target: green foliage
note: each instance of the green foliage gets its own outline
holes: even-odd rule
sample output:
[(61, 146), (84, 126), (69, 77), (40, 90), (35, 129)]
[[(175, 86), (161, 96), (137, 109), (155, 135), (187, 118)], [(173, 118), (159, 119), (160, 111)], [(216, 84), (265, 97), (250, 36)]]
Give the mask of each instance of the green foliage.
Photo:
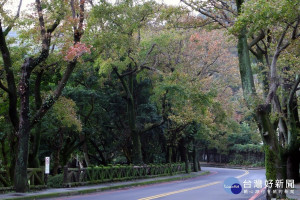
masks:
[(240, 153), (241, 152), (249, 152), (254, 153), (263, 152), (263, 150), (262, 145), (248, 144), (234, 144), (232, 148), (231, 149), (236, 152)]
[(263, 162), (257, 162), (253, 164), (251, 164), (251, 167), (264, 167), (265, 165), (265, 163)]
[(163, 81), (159, 82), (154, 89), (154, 94), (152, 98), (157, 104), (160, 110), (162, 110), (162, 106), (164, 106), (162, 101), (167, 101), (168, 109), (168, 115), (170, 119), (179, 124), (191, 123), (192, 121), (199, 122), (204, 121), (206, 116), (204, 115), (207, 113), (207, 109), (211, 102), (211, 94), (206, 94), (200, 91), (195, 87), (195, 83), (191, 82), (190, 77), (186, 74), (178, 72), (175, 72), (169, 75), (165, 75), (163, 78)]
[(154, 18), (157, 7), (156, 2), (151, 0), (143, 2), (135, 1), (118, 1), (117, 3), (113, 4), (106, 2), (101, 3), (93, 8), (89, 22), (89, 32), (86, 34), (99, 34), (94, 32), (94, 30), (101, 26), (101, 31), (93, 45), (99, 53), (94, 66), (100, 68), (99, 73), (102, 75), (107, 76), (112, 72), (112, 68), (116, 68), (119, 73), (126, 71), (130, 63), (134, 62), (139, 63), (142, 59), (139, 55), (140, 50), (139, 48), (140, 42), (138, 36), (139, 32), (148, 22)]
[(249, 26), (249, 34), (251, 35), (257, 31), (263, 29), (267, 29), (274, 25), (278, 24), (282, 22), (286, 23), (292, 21), (293, 21), (297, 18), (300, 5), (298, 1), (288, 0), (279, 0), (281, 1), (273, 0), (252, 0), (246, 1), (243, 5), (242, 12), (239, 16), (232, 30), (232, 31), (237, 32), (241, 31), (244, 26)]
[(76, 104), (73, 100), (65, 98), (66, 97), (60, 97), (54, 105), (53, 107), (53, 111), (58, 121), (60, 121), (63, 126), (66, 127), (71, 128), (73, 125), (77, 131), (80, 132), (82, 131), (82, 125), (80, 121), (77, 117), (76, 110)]
[(63, 187), (63, 174), (58, 174), (54, 176), (51, 176), (51, 174), (48, 178), (47, 186), (51, 188), (59, 188)]
[(242, 155), (238, 154), (236, 154), (234, 160), (230, 162), (231, 164), (236, 165), (242, 165), (244, 162), (244, 157)]
[[(236, 50), (227, 41), (224, 31), (216, 30), (212, 31), (179, 29), (174, 27), (189, 27), (199, 25), (207, 20), (189, 14), (189, 10), (182, 7), (161, 5), (152, 0), (123, 0), (112, 3), (102, 0), (91, 9), (86, 9), (87, 23), (82, 41), (93, 46), (91, 54), (82, 56), (81, 63), (78, 63), (63, 93), (41, 122), (40, 127), (36, 126), (31, 131), (31, 148), (35, 142), (37, 133), (41, 133), (41, 145), (38, 150), (38, 156), (42, 163), (45, 156), (57, 157), (56, 167), (66, 164), (78, 153), (84, 166), (88, 157), (90, 166), (104, 164), (100, 167), (88, 168), (87, 174), (92, 177), (87, 181), (116, 180), (152, 175), (177, 173), (175, 167), (181, 169), (180, 164), (170, 165), (155, 165), (140, 169), (129, 166), (106, 166), (110, 164), (132, 164), (133, 147), (128, 110), (129, 97), (134, 99), (135, 129), (140, 135), (144, 163), (165, 163), (169, 152), (168, 147), (172, 149), (172, 162), (178, 162), (180, 153), (178, 141), (185, 139), (185, 145), (190, 155), (195, 145), (196, 150), (204, 148), (227, 156), (232, 151), (237, 152), (236, 163), (246, 162), (244, 154), (261, 153), (257, 131), (250, 122), (238, 124), (247, 118), (243, 109), (239, 109), (244, 105), (238, 101), (241, 95), (237, 72)], [(41, 94), (43, 101), (54, 101), (51, 97), (67, 66), (63, 59), (69, 47), (73, 46), (71, 32), (76, 20), (72, 20), (68, 1), (53, 0), (55, 1), (42, 1), (46, 22), (45, 27), (48, 28), (58, 16), (62, 18), (66, 16), (52, 35), (51, 41), (53, 45), (48, 59), (36, 68), (31, 75), (30, 88), (30, 113), (34, 114), (37, 109), (35, 97), (35, 80), (42, 71)], [(243, 11), (232, 31), (239, 31), (241, 27), (248, 26), (251, 34), (260, 29), (270, 27), (293, 18), (295, 14), (287, 15), (299, 4), (286, 0), (278, 2), (272, 1), (249, 1), (244, 4)], [(28, 14), (18, 21), (17, 34), (6, 39), (12, 56), (13, 73), (18, 74), (25, 57), (38, 55), (40, 50), (37, 46), (37, 41), (40, 41), (40, 30), (37, 18)], [(13, 130), (8, 118), (8, 94), (0, 89), (0, 140), (5, 142), (0, 144), (0, 167), (7, 171), (13, 167), (13, 150), (10, 146)], [(297, 56), (295, 52), (278, 62), (283, 66), (298, 66)], [(49, 177), (50, 187), (59, 187), (62, 183), (62, 176)], [(3, 60), (1, 56), (0, 61), (0, 73), (1, 83), (7, 87)], [(198, 4), (212, 10), (204, 0)], [(123, 85), (132, 86), (130, 95)], [(19, 82), (20, 76), (15, 75), (15, 83)], [(134, 81), (129, 84), (129, 73)], [(288, 51), (299, 52), (296, 47)], [(35, 149), (30, 148), (30, 155)], [(255, 66), (258, 72), (260, 66)], [(122, 77), (118, 78), (118, 72)]]
[(270, 150), (270, 146), (266, 145), (264, 145), (265, 159), (266, 176), (266, 179), (269, 180), (276, 180), (276, 172), (277, 174), (276, 166), (274, 164), (278, 158), (277, 156), (271, 148)]
[(185, 167), (184, 163), (174, 163), (172, 164), (153, 164), (145, 166), (120, 165), (100, 166), (96, 166), (87, 168), (82, 175), (82, 182), (97, 183), (109, 181), (125, 180), (141, 178), (171, 175), (185, 172)]

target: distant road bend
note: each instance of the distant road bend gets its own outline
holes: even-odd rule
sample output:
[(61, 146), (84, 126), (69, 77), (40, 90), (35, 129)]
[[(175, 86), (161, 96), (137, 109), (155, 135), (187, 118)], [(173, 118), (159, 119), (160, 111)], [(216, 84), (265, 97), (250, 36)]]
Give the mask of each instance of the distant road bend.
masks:
[(263, 184), (265, 181), (265, 170), (252, 170), (230, 169), (222, 168), (202, 167), (202, 170), (212, 172), (208, 175), (201, 176), (185, 180), (169, 182), (137, 187), (132, 188), (128, 188), (103, 192), (81, 195), (65, 197), (55, 198), (58, 200), (150, 200), (154, 199), (161, 200), (228, 200), (264, 200), (264, 194), (260, 195), (255, 195), (255, 191), (245, 194), (244, 190), (239, 194), (230, 194), (225, 191), (223, 187), (224, 182), (227, 178), (234, 177), (238, 179), (242, 188), (244, 180), (262, 180)]

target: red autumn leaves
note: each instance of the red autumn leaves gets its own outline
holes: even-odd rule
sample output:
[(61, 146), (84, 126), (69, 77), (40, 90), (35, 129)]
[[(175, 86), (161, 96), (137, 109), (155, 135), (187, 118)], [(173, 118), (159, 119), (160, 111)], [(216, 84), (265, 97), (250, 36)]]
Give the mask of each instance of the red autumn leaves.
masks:
[(91, 50), (91, 45), (87, 45), (83, 43), (79, 42), (74, 45), (70, 47), (69, 48), (66, 53), (66, 56), (63, 58), (67, 61), (73, 61), (73, 60), (78, 58), (85, 53), (89, 53), (89, 54), (91, 53), (90, 48)]

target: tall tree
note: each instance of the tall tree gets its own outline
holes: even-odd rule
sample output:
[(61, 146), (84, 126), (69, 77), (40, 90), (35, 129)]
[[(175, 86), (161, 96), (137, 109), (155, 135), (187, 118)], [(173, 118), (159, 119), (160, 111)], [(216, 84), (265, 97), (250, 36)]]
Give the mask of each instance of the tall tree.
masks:
[[(287, 165), (287, 178), (298, 180), (299, 176), (298, 172), (299, 168), (299, 142), (296, 137), (300, 132), (298, 106), (298, 102), (295, 89), (299, 86), (299, 67), (296, 60), (299, 55), (295, 51), (296, 45), (300, 38), (299, 30), (300, 16), (297, 10), (300, 7), (299, 2), (281, 1), (261, 1), (257, 4), (253, 5), (251, 1), (245, 3), (243, 11), (234, 27), (239, 30), (241, 26), (247, 26), (250, 35), (257, 34), (269, 35), (256, 44), (257, 48), (265, 55), (265, 60), (260, 61), (262, 66), (267, 65), (263, 68), (268, 69), (268, 77), (262, 73), (262, 82), (266, 82), (265, 86), (268, 87), (262, 89), (266, 95), (261, 99), (261, 103), (257, 107), (258, 118), (266, 144), (269, 144), (269, 138), (274, 138), (274, 144), (269, 147), (276, 146), (275, 150), (272, 154), (280, 156), (276, 160), (282, 160), (282, 166)], [(276, 113), (277, 117), (272, 120), (272, 113)], [(278, 140), (276, 130), (278, 128), (280, 136)], [(266, 127), (265, 123), (270, 123), (272, 126)], [(254, 13), (250, 11), (254, 9), (258, 11)], [(278, 91), (282, 91), (280, 96)], [(267, 16), (271, 16), (266, 20)]]
[[(35, 1), (39, 31), (40, 32), (39, 37), (41, 40), (41, 49), (39, 54), (35, 55), (36, 51), (32, 53), (33, 56), (25, 58), (25, 59), (21, 67), (21, 75), (19, 87), (20, 99), (20, 108), (19, 121), (17, 127), (15, 124), (16, 121), (12, 114), (10, 114), (12, 123), (15, 128), (18, 141), (17, 155), (14, 176), (14, 185), (17, 192), (25, 192), (28, 188), (27, 183), (28, 148), (30, 131), (41, 119), (52, 106), (60, 95), (76, 65), (78, 57), (84, 52), (88, 51), (84, 44), (79, 43), (83, 32), (84, 10), (84, 5), (85, 1), (76, 2), (73, 0), (70, 1), (71, 8), (70, 8), (74, 22), (73, 27), (74, 33), (72, 46), (66, 54), (67, 67), (62, 78), (53, 94), (42, 103), (38, 103), (40, 107), (34, 115), (32, 119), (30, 119), (30, 78), (33, 71), (40, 65), (46, 61), (49, 56), (51, 44), (51, 40), (55, 31), (64, 17), (66, 16), (65, 2), (55, 2), (42, 4), (40, 0)], [(13, 72), (11, 71), (12, 61), (9, 50), (6, 43), (6, 38), (7, 32), (11, 30), (10, 26), (4, 32), (1, 25), (0, 35), (2, 44), (1, 49), (2, 56), (5, 61), (4, 65), (6, 70), (7, 83), (11, 89), (12, 89), (15, 78)], [(10, 95), (9, 101), (11, 105), (16, 104), (14, 95)], [(2, 84), (1, 84), (6, 92), (13, 94), (14, 90), (9, 90)], [(44, 20), (46, 17), (49, 21)], [(49, 12), (45, 12), (46, 9)]]
[[(284, 163), (284, 158), (280, 156), (282, 153), (282, 146), (279, 145), (276, 130), (278, 126), (280, 130), (286, 126), (281, 117), (273, 123), (271, 119), (271, 103), (276, 110), (282, 110), (278, 104), (278, 99), (276, 94), (278, 87), (277, 62), (280, 54), (295, 40), (299, 37), (298, 31), (299, 27), (299, 15), (296, 11), (300, 3), (287, 1), (246, 1), (241, 0), (231, 1), (217, 1), (209, 0), (204, 2), (196, 1), (189, 1), (181, 0), (187, 5), (209, 18), (220, 26), (229, 29), (234, 25), (238, 27), (238, 31), (234, 32), (238, 39), (238, 44), (237, 44), (239, 59), (240, 73), (244, 95), (248, 108), (257, 111), (252, 113), (256, 121), (265, 145), (266, 161), (266, 173), (267, 179), (275, 180), (276, 179), (285, 178)], [(250, 58), (249, 49), (255, 55), (258, 60), (263, 61), (263, 55), (265, 55), (265, 59), (270, 68), (269, 74), (270, 80), (268, 84), (267, 74), (264, 70), (262, 74), (263, 78), (262, 82), (263, 86), (263, 99), (258, 95), (255, 87)], [(263, 29), (271, 24), (276, 25), (281, 32), (277, 38), (273, 38), (269, 33), (269, 29)], [(295, 127), (290, 133), (290, 143), (298, 143), (296, 138), (297, 132)], [(268, 54), (271, 37), (276, 48), (272, 57)], [(282, 19), (282, 24), (286, 23), (282, 29), (276, 21)], [(269, 199), (277, 195), (272, 193), (267, 195)], [(290, 94), (293, 98), (295, 94), (294, 90)], [(296, 78), (294, 86), (299, 84)], [(240, 16), (240, 21), (233, 20)], [(260, 67), (260, 70), (267, 69)], [(247, 23), (242, 23), (244, 19)], [(250, 37), (251, 41), (248, 44)]]
[(94, 6), (93, 11), (93, 18), (91, 21), (91, 34), (99, 35), (95, 31), (99, 29), (101, 30), (99, 37), (102, 41), (96, 41), (95, 46), (99, 52), (99, 56), (95, 64), (100, 65), (100, 71), (105, 77), (112, 73), (118, 78), (126, 95), (127, 107), (127, 121), (130, 132), (133, 145), (132, 154), (132, 162), (135, 164), (139, 164), (143, 163), (140, 137), (141, 131), (136, 128), (136, 92), (135, 90), (137, 81), (136, 78), (137, 74), (142, 70), (149, 68), (147, 57), (152, 52), (155, 45), (150, 46), (147, 53), (141, 55), (140, 49), (141, 34), (143, 27), (155, 17), (155, 11), (157, 7), (155, 1), (149, 1), (141, 3), (137, 1), (120, 1), (114, 4), (104, 2), (98, 6)]

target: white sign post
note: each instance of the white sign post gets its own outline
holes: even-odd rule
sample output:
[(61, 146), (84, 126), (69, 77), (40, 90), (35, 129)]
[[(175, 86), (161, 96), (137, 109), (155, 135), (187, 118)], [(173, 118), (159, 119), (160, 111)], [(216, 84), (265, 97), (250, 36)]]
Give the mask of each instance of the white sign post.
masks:
[(50, 157), (45, 157), (45, 174), (49, 174), (50, 172)]

